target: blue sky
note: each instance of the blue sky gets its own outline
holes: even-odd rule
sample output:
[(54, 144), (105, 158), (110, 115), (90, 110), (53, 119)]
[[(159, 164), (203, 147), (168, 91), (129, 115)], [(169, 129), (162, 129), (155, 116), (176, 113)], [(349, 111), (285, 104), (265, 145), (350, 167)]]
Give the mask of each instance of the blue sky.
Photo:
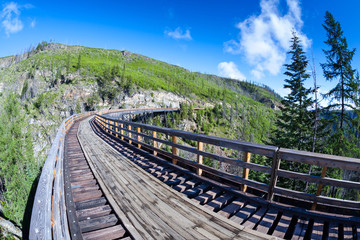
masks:
[[(360, 38), (358, 10), (360, 6), (360, 0), (255, 0), (189, 1), (185, 0), (143, 1), (138, 0), (128, 1), (62, 1), (58, 4), (53, 1), (29, 1), (1, 2), (0, 35), (0, 57), (20, 53), (43, 40), (49, 41), (51, 39), (61, 43), (112, 49), (127, 50), (184, 67), (192, 71), (212, 74), (264, 83), (283, 95), (287, 93), (282, 88), (284, 81), (284, 69), (282, 65), (288, 61), (286, 54), (292, 29), (297, 30), (310, 57), (313, 48), (318, 80), (322, 92), (327, 92), (335, 83), (324, 82), (320, 63), (325, 61), (322, 49), (326, 48), (324, 43), (326, 36), (322, 26), (326, 9), (341, 23), (350, 48), (360, 47)], [(360, 62), (360, 53), (356, 52), (352, 67), (357, 68)], [(307, 84), (313, 85), (310, 79)]]

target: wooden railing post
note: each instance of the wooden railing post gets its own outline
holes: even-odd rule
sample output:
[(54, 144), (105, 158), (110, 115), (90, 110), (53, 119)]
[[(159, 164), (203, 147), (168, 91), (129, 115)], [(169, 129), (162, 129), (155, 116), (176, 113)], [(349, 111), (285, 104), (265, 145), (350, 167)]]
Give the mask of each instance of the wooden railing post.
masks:
[[(178, 150), (177, 148), (173, 146), (172, 149), (172, 154), (174, 155), (178, 155)], [(172, 136), (172, 141), (173, 143), (177, 143), (177, 138), (176, 136)], [(173, 159), (172, 162), (173, 164), (177, 164), (177, 159)]]
[[(319, 184), (318, 187), (316, 194), (316, 196), (320, 196), (321, 194), (323, 185), (321, 184)], [(327, 166), (325, 166), (322, 168), (321, 177), (322, 178), (324, 178), (326, 176)], [(312, 205), (311, 209), (314, 210), (316, 209), (317, 204), (316, 200)]]
[(121, 136), (121, 140), (124, 140), (124, 135), (123, 137), (124, 132), (123, 127), (123, 123), (120, 123), (120, 129), (121, 127), (120, 132)]
[[(139, 135), (137, 135), (137, 141), (140, 142), (141, 140), (141, 136)], [(140, 127), (138, 127), (137, 130), (138, 133), (142, 132), (141, 131)], [(141, 148), (141, 144), (139, 142), (138, 144), (138, 148)]]
[[(251, 153), (247, 152), (245, 152), (244, 157), (244, 161), (248, 163), (250, 162), (251, 157)], [(249, 171), (249, 169), (247, 168), (243, 168), (243, 172), (242, 176), (244, 179), (248, 179)], [(241, 187), (241, 190), (245, 192), (246, 192), (247, 188), (247, 185), (243, 184)]]
[(281, 161), (279, 154), (279, 148), (274, 154), (273, 158), (272, 169), (271, 177), (268, 190), (267, 200), (272, 201), (274, 194), (274, 189), (276, 185), (278, 176), (277, 175), (278, 170), (280, 165), (280, 161)]
[[(128, 132), (129, 142), (130, 145), (132, 142), (130, 138), (132, 137), (132, 136), (131, 132)], [(128, 130), (132, 131), (131, 130), (131, 125), (128, 125)]]
[(118, 137), (118, 122), (115, 122), (115, 136)]
[[(197, 142), (197, 148), (199, 151), (203, 151), (203, 142)], [(199, 154), (197, 156), (197, 161), (199, 164), (203, 164), (203, 156)], [(200, 168), (197, 169), (197, 174), (200, 175), (202, 175), (202, 169)]]
[[(157, 133), (158, 132), (154, 131), (152, 133), (153, 138), (156, 138), (157, 137)], [(153, 147), (156, 148), (157, 148), (157, 143), (154, 139), (153, 141)], [(153, 154), (155, 157), (157, 154), (157, 153), (154, 149)]]

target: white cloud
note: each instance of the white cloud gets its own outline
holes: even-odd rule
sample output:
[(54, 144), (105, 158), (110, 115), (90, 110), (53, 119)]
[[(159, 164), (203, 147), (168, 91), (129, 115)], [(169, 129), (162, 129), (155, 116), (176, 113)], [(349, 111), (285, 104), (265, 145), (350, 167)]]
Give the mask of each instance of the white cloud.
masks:
[(24, 26), (23, 23), (20, 18), (21, 10), (23, 8), (30, 8), (33, 6), (29, 4), (24, 5), (20, 5), (15, 2), (12, 2), (5, 4), (2, 10), (1, 15), (1, 20), (2, 20), (1, 24), (5, 31), (6, 34), (9, 38), (10, 34), (16, 33), (22, 30)]
[(178, 27), (173, 31), (166, 31), (164, 32), (166, 35), (170, 37), (178, 40), (179, 39), (188, 40), (192, 40), (192, 38), (190, 34), (190, 30), (188, 28), (184, 33), (183, 30), (179, 27)]
[(240, 80), (244, 80), (246, 79), (245, 75), (240, 72), (238, 68), (234, 62), (222, 62), (218, 64), (218, 67), (219, 75), (230, 78)]
[(287, 0), (288, 11), (285, 15), (281, 16), (278, 9), (279, 5), (279, 0), (260, 0), (261, 13), (257, 16), (252, 16), (236, 25), (240, 30), (239, 39), (237, 40), (231, 40), (224, 43), (224, 51), (234, 54), (238, 54), (243, 53), (247, 62), (254, 68), (251, 72), (254, 77), (259, 79), (265, 76), (265, 73), (269, 73), (272, 75), (276, 75), (280, 72), (281, 66), (285, 63), (286, 57), (286, 53), (289, 48), (292, 35), (292, 30), (295, 30), (300, 38), (305, 49), (312, 43), (301, 31), (303, 24), (301, 17), (301, 10), (298, 0)]

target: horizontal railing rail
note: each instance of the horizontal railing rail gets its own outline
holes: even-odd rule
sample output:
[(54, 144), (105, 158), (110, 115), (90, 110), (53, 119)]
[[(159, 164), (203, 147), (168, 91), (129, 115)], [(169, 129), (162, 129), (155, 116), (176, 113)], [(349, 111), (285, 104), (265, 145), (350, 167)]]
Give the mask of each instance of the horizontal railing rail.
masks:
[(69, 230), (69, 224), (67, 218), (66, 208), (65, 203), (63, 166), (64, 156), (64, 142), (66, 133), (76, 121), (87, 116), (94, 114), (93, 112), (86, 112), (86, 113), (74, 115), (64, 120), (61, 124), (54, 139), (42, 169), (35, 196), (32, 211), (29, 234), (29, 239), (70, 239)]
[[(336, 168), (344, 170), (360, 171), (360, 159), (308, 152), (289, 149), (285, 149), (273, 146), (252, 143), (211, 136), (162, 127), (137, 122), (133, 122), (131, 116), (138, 114), (145, 114), (153, 111), (160, 112), (168, 111), (165, 109), (139, 109), (131, 110), (114, 111), (105, 115), (96, 113), (95, 122), (110, 134), (127, 141), (140, 147), (146, 148), (154, 153), (154, 155), (161, 154), (171, 159), (174, 164), (179, 162), (197, 169), (199, 176), (204, 171), (235, 183), (241, 184), (243, 190), (246, 191), (247, 186), (266, 192), (268, 200), (273, 201), (275, 195), (307, 202), (313, 205), (313, 209), (319, 204), (328, 205), (343, 208), (360, 209), (360, 203), (359, 201), (346, 200), (325, 196), (321, 196), (323, 185), (356, 190), (360, 190), (360, 183), (352, 181), (337, 179), (326, 177), (327, 168)], [(308, 183), (317, 184), (317, 194), (311, 194), (277, 186), (279, 177), (284, 178), (303, 181)], [(285, 170), (280, 168), (280, 162), (290, 162), (303, 163), (322, 167), (322, 171), (321, 176), (314, 175)], [(203, 157), (243, 168), (241, 176), (221, 171), (203, 164)], [(203, 144), (207, 144), (223, 148), (236, 150), (244, 153), (244, 159), (239, 159), (204, 151)], [(268, 183), (259, 182), (248, 178), (249, 170), (256, 171), (268, 174), (269, 179)], [(267, 166), (253, 163), (250, 162), (251, 154), (267, 157), (271, 163), (271, 166)], [(198, 158), (194, 160), (179, 156), (178, 149), (194, 154)], [(178, 138), (190, 140), (197, 142), (197, 147), (188, 146), (178, 143)], [(165, 150), (159, 147), (159, 143), (171, 147), (171, 152)], [(159, 133), (167, 136), (171, 136), (171, 141), (164, 138), (159, 137)]]

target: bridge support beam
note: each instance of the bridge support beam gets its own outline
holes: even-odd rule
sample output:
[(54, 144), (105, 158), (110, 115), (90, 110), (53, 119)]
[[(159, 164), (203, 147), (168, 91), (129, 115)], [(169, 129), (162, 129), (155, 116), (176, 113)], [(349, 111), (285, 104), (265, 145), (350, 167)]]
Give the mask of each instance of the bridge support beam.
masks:
[[(130, 138), (132, 137), (132, 135), (130, 131), (129, 133), (128, 131), (129, 143), (130, 145), (132, 142)], [(132, 127), (131, 129), (131, 125), (128, 125), (128, 130), (130, 130), (131, 131)]]
[(124, 135), (123, 137), (124, 132), (123, 127), (123, 123), (120, 123), (120, 127), (121, 131), (120, 129), (121, 140), (124, 140)]
[[(137, 141), (140, 142), (141, 142), (141, 136), (139, 135), (137, 135)], [(142, 132), (141, 131), (140, 127), (138, 127), (137, 130), (138, 133)], [(141, 144), (138, 144), (138, 148), (141, 148)]]
[(276, 185), (278, 176), (277, 173), (279, 169), (281, 158), (280, 160), (279, 152), (279, 148), (275, 153), (273, 157), (272, 170), (271, 177), (268, 190), (267, 200), (272, 201), (274, 194), (274, 189)]
[[(323, 185), (321, 184), (319, 184), (318, 187), (316, 194), (316, 196), (320, 196), (321, 194)], [(322, 169), (321, 176), (321, 178), (324, 178), (326, 175), (327, 168), (325, 165)], [(313, 210), (315, 210), (317, 205), (317, 202), (314, 202), (311, 208)]]
[[(248, 163), (250, 162), (251, 157), (251, 153), (247, 152), (245, 152), (244, 155), (244, 161)], [(242, 176), (244, 179), (248, 179), (249, 171), (249, 169), (247, 168), (243, 168), (243, 172)], [(241, 186), (241, 190), (245, 192), (246, 192), (247, 188), (247, 185), (242, 184), (244, 185)]]
[[(152, 132), (152, 137), (155, 138), (157, 137), (157, 132), (155, 131)], [(153, 147), (156, 148), (157, 148), (157, 143), (154, 139), (153, 141)], [(154, 156), (157, 156), (157, 151), (154, 150), (153, 153)]]
[[(173, 146), (172, 149), (172, 154), (174, 155), (178, 155), (178, 148), (177, 148)], [(173, 143), (177, 143), (177, 138), (176, 136), (172, 136), (172, 141)], [(172, 163), (176, 165), (177, 163), (177, 159), (173, 159), (172, 162)]]
[[(197, 148), (199, 151), (203, 151), (203, 142), (197, 142)], [(203, 156), (199, 154), (197, 156), (197, 161), (199, 164), (203, 164)], [(197, 174), (200, 175), (202, 175), (202, 169), (200, 168), (197, 169)]]

